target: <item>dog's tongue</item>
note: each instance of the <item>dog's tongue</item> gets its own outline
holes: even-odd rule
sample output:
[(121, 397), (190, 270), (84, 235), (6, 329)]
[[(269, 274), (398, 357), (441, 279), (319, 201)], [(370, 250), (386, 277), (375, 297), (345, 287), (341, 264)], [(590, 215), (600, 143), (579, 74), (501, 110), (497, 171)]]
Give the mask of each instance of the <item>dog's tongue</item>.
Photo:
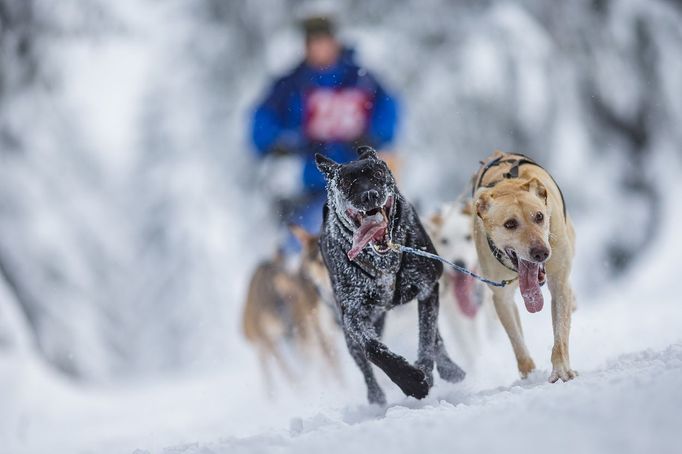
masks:
[(520, 259), (518, 269), (520, 290), (526, 306), (527, 310), (531, 313), (539, 312), (543, 307), (544, 301), (540, 286), (538, 275), (540, 263), (530, 262)]
[(353, 244), (348, 254), (349, 260), (354, 260), (368, 243), (374, 239), (380, 239), (384, 231), (387, 227), (387, 221), (381, 213), (377, 213), (377, 214), (363, 218), (360, 226), (358, 227), (353, 236)]
[(464, 315), (470, 318), (474, 318), (477, 312), (479, 307), (474, 301), (473, 297), (474, 285), (474, 278), (462, 273), (457, 273), (452, 276), (452, 279), (454, 295), (460, 309)]

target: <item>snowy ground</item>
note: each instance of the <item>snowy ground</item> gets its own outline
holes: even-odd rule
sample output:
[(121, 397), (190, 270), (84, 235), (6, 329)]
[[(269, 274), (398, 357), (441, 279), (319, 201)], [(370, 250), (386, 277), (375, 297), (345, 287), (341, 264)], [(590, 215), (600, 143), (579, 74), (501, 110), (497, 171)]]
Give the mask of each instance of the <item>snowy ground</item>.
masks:
[[(0, 444), (7, 453), (98, 453), (145, 452), (182, 454), (284, 452), (376, 452), (380, 448), (399, 453), (452, 451), (561, 452), (678, 452), (680, 436), (678, 413), (682, 403), (682, 307), (668, 284), (677, 278), (675, 264), (681, 253), (663, 239), (670, 238), (680, 218), (672, 216), (662, 233), (662, 239), (642, 261), (638, 271), (614, 284), (611, 291), (591, 300), (582, 295), (574, 319), (572, 335), (572, 363), (581, 374), (573, 383), (546, 384), (550, 365), (551, 327), (549, 310), (533, 316), (523, 313), (526, 336), (532, 353), (540, 370), (527, 381), (517, 380), (513, 358), (506, 338), (499, 334), (487, 348), (479, 366), (460, 386), (439, 382), (426, 400), (405, 399), (387, 379), (382, 382), (391, 403), (385, 409), (365, 405), (362, 379), (343, 353), (345, 386), (316, 375), (294, 391), (282, 386), (275, 401), (265, 399), (256, 364), (245, 345), (244, 356), (230, 363), (222, 372), (196, 377), (178, 377), (171, 381), (84, 390), (57, 378), (27, 356), (0, 356), (0, 389), (4, 389), (3, 410), (0, 420)], [(388, 327), (387, 341), (409, 355), (413, 333), (403, 322), (412, 318), (409, 311)]]

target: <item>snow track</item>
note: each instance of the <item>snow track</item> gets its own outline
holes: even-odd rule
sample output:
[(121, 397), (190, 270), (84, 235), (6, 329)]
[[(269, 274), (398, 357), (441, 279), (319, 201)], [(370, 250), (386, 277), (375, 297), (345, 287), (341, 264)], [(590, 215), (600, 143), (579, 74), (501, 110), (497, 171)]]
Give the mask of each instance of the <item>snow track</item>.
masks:
[(677, 343), (664, 350), (655, 352), (650, 350), (620, 356), (605, 367), (584, 373), (577, 380), (565, 384), (553, 385), (545, 382), (545, 372), (538, 372), (527, 381), (520, 381), (511, 386), (469, 394), (442, 389), (423, 401), (409, 400), (381, 411), (371, 408), (322, 413), (307, 419), (292, 419), (290, 430), (262, 434), (245, 438), (231, 438), (207, 445), (193, 444), (173, 447), (162, 452), (169, 454), (204, 454), (277, 452), (282, 453), (390, 452), (395, 453), (438, 452), (532, 452), (550, 449), (553, 453), (654, 452), (675, 452), (680, 440), (678, 412), (682, 405), (682, 343)]

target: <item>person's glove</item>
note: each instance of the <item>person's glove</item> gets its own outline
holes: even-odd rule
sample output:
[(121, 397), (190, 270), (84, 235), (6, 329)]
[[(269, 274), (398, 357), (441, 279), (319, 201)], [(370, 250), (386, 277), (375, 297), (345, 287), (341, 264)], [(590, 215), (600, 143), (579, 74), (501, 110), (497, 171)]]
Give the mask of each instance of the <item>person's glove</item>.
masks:
[(282, 156), (287, 156), (295, 154), (301, 149), (303, 145), (301, 135), (298, 131), (288, 130), (281, 133), (278, 139), (268, 152), (277, 157)]
[(280, 143), (277, 143), (271, 147), (268, 153), (269, 154), (275, 157), (281, 157), (295, 155), (296, 151), (290, 147)]

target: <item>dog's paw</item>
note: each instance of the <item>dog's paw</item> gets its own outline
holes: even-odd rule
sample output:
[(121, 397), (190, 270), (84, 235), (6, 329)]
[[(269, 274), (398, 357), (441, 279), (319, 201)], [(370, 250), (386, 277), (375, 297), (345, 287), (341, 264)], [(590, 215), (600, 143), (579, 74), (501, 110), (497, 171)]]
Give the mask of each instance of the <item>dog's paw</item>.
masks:
[(529, 374), (535, 370), (535, 365), (533, 359), (528, 357), (518, 360), (517, 361), (518, 369), (522, 378), (525, 379), (527, 378)]
[(550, 376), (548, 381), (551, 383), (556, 383), (560, 378), (564, 383), (575, 378), (579, 375), (575, 370), (570, 369), (570, 367), (566, 366), (561, 366), (559, 367), (555, 367), (552, 372)]
[(464, 379), (466, 375), (465, 371), (449, 358), (444, 356), (439, 358), (438, 358), (436, 366), (439, 374), (442, 379), (451, 383), (456, 383), (460, 382)]
[(419, 360), (415, 363), (415, 367), (419, 369), (425, 374), (427, 382), (430, 389), (433, 385), (433, 368), (434, 364), (433, 360)]
[(427, 396), (430, 388), (430, 384), (426, 375), (421, 369), (408, 365), (391, 379), (392, 379), (406, 395), (421, 399)]

